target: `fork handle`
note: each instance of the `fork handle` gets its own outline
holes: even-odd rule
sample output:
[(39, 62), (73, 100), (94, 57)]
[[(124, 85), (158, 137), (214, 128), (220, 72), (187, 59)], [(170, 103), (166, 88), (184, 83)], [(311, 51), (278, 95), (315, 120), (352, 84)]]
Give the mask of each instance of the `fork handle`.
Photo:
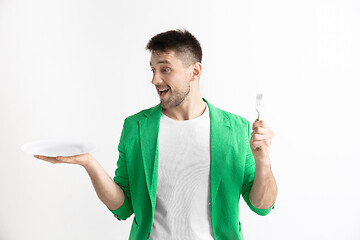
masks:
[[(258, 117), (257, 119), (259, 122), (260, 118), (260, 111), (258, 111)], [(259, 150), (260, 148), (261, 147), (257, 147), (256, 150)]]

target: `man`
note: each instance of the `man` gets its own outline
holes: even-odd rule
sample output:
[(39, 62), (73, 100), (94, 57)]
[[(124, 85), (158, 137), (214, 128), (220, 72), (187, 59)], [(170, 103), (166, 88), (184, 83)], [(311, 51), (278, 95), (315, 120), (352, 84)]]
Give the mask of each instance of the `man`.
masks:
[(70, 157), (52, 158), (41, 156), (41, 159), (54, 163), (62, 162), (80, 164), (87, 170), (99, 198), (119, 220), (125, 220), (134, 213), (129, 239), (216, 239), (227, 240), (243, 239), (239, 217), (239, 200), (241, 194), (250, 209), (260, 215), (267, 215), (274, 206), (277, 193), (277, 186), (272, 173), (269, 155), (273, 133), (264, 121), (255, 121), (251, 127), (249, 121), (242, 117), (216, 108), (200, 95), (199, 82), (202, 69), (201, 63), (202, 53), (200, 44), (194, 36), (186, 30), (175, 30), (158, 34), (149, 41), (146, 48), (151, 52), (150, 66), (153, 73), (152, 81), (160, 98), (160, 104), (148, 109), (143, 110), (125, 119), (118, 147), (119, 157), (113, 181), (96, 160), (89, 153)]

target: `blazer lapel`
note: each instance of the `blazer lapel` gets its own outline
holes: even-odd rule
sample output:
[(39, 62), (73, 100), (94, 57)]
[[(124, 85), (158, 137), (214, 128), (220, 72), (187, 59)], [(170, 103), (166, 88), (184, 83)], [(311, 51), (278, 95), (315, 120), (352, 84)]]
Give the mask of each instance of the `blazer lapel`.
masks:
[(211, 157), (210, 174), (210, 194), (211, 192), (210, 200), (212, 205), (215, 200), (221, 179), (223, 174), (224, 166), (227, 165), (227, 161), (230, 161), (226, 158), (226, 154), (228, 151), (230, 132), (230, 127), (231, 129), (229, 118), (220, 110), (216, 108), (209, 103), (203, 98), (207, 103), (209, 107), (210, 117), (210, 153)]
[(150, 198), (152, 207), (155, 208), (156, 191), (158, 160), (158, 136), (160, 123), (160, 119), (162, 111), (162, 106), (159, 104), (153, 108), (152, 111), (143, 113), (146, 117), (139, 121), (140, 137), (140, 141), (141, 151), (143, 158), (143, 163), (145, 174), (146, 183)]

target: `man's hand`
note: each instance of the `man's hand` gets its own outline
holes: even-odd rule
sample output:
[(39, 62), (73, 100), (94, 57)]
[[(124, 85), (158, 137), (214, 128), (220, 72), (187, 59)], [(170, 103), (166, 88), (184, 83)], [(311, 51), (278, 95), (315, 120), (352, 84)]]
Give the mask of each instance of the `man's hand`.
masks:
[(256, 165), (256, 169), (254, 181), (249, 196), (250, 202), (257, 208), (263, 209), (267, 209), (273, 205), (276, 199), (277, 193), (277, 185), (271, 169), (270, 159), (269, 157), (272, 140), (274, 134), (263, 120), (256, 119), (252, 127), (253, 131), (251, 135), (250, 144), (255, 160)]
[(77, 164), (85, 167), (85, 165), (92, 161), (94, 159), (92, 155), (90, 153), (87, 153), (83, 154), (65, 157), (64, 156), (50, 157), (39, 155), (34, 155), (34, 157), (40, 159), (54, 164), (57, 163), (64, 163)]
[(271, 145), (274, 134), (263, 120), (260, 120), (256, 119), (252, 127), (253, 131), (251, 135), (250, 144), (256, 163), (265, 164), (269, 164), (270, 162), (270, 157), (269, 159)]

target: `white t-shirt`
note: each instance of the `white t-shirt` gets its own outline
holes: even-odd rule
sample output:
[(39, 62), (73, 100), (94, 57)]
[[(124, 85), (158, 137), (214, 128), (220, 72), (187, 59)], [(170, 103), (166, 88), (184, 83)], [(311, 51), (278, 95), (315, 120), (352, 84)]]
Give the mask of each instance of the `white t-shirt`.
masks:
[(151, 240), (161, 240), (165, 239), (170, 240), (178, 239), (185, 240), (213, 240), (213, 232), (211, 222), (210, 207), (210, 117), (207, 104), (205, 111), (201, 116), (194, 119), (181, 121), (172, 119), (163, 114), (161, 116), (159, 134), (159, 153), (158, 174), (156, 204), (151, 236)]

